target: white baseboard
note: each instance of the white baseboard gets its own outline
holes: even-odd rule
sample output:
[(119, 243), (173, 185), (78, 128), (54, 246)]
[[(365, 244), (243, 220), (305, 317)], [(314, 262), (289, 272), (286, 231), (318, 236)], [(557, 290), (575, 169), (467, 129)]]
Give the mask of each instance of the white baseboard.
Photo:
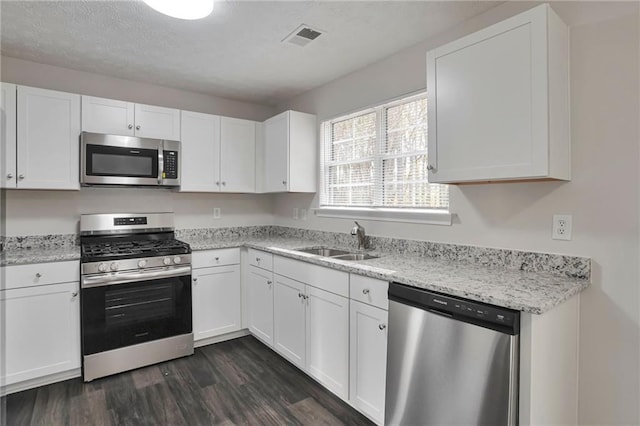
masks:
[(0, 387), (0, 396), (4, 396), (10, 394), (42, 386), (44, 386), (58, 382), (80, 377), (81, 377), (81, 368), (76, 369), (49, 375), (4, 386)]
[(249, 329), (243, 329), (238, 331), (225, 334), (208, 338), (202, 339), (203, 340), (194, 341), (194, 346), (195, 348), (217, 343), (233, 339), (250, 335)]

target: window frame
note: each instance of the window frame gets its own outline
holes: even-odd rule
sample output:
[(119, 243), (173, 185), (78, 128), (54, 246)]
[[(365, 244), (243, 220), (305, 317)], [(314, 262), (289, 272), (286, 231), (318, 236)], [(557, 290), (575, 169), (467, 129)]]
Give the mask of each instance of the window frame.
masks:
[[(374, 201), (382, 202), (382, 195), (380, 190), (384, 186), (382, 178), (382, 164), (385, 159), (410, 156), (411, 155), (385, 154), (382, 149), (386, 139), (386, 110), (398, 105), (426, 97), (426, 92), (422, 91), (409, 94), (372, 106), (360, 109), (350, 113), (342, 114), (324, 120), (320, 123), (319, 172), (319, 190), (316, 207), (314, 211), (315, 215), (321, 217), (344, 218), (357, 218), (382, 221), (420, 223), (452, 226), (453, 216), (451, 212), (451, 197), (449, 192), (449, 203), (447, 208), (395, 207), (347, 206), (340, 206), (322, 205), (327, 196), (328, 167), (325, 163), (326, 150), (331, 142), (331, 125), (336, 122), (347, 120), (373, 112), (377, 113), (376, 126), (377, 135), (375, 145), (374, 167), (379, 178), (374, 176), (374, 187), (380, 186), (380, 188), (374, 191)], [(376, 200), (377, 196), (381, 200)]]

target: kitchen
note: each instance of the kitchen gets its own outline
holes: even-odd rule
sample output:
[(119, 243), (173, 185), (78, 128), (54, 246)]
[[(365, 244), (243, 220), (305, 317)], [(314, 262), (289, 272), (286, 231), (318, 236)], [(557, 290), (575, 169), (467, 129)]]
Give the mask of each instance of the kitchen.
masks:
[[(558, 3), (551, 5), (570, 27), (572, 173), (571, 182), (532, 182), (450, 186), (451, 210), (456, 216), (452, 226), (362, 220), (367, 235), (588, 257), (592, 263), (591, 285), (580, 295), (578, 413), (578, 424), (637, 424), (639, 420), (639, 320), (638, 173), (640, 163), (638, 124), (638, 3)], [(2, 56), (2, 81), (24, 85), (262, 121), (288, 109), (316, 114), (318, 122), (425, 89), (425, 52), (531, 8), (532, 4), (508, 1), (458, 25), (356, 71), (274, 105), (236, 101), (50, 65), (6, 55)], [(123, 188), (83, 188), (78, 191), (2, 190), (3, 234), (7, 237), (56, 234), (78, 234), (78, 218), (83, 213), (174, 211), (176, 229), (189, 229), (271, 225), (348, 234), (353, 226), (352, 219), (326, 218), (311, 213), (317, 206), (316, 195), (300, 193), (264, 194), (214, 194), (182, 193), (159, 189)], [(571, 241), (551, 240), (551, 221), (554, 214), (573, 214), (573, 236)], [(307, 210), (306, 220), (293, 218), (292, 209)], [(221, 217), (215, 220), (212, 209), (221, 207)]]

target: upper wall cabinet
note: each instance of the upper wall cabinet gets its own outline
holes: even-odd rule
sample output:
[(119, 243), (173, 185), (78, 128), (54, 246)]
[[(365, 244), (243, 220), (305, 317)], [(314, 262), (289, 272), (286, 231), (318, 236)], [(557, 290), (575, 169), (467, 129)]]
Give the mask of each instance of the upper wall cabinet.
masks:
[(0, 166), (0, 187), (4, 188), (9, 187), (15, 188), (17, 179), (16, 164), (16, 85), (7, 83), (0, 83), (0, 108), (1, 118), (0, 151), (1, 155)]
[[(79, 145), (80, 123), (80, 95), (28, 87), (2, 84), (3, 120), (7, 120), (8, 128), (3, 129), (2, 140), (2, 161), (6, 168), (3, 174), (2, 186), (6, 188), (31, 189), (60, 189), (75, 190), (79, 189)], [(15, 135), (10, 128), (12, 118), (15, 117)]]
[(265, 121), (263, 125), (264, 152), (263, 157), (263, 183), (262, 192), (317, 192), (317, 155), (316, 116), (309, 114), (292, 111), (287, 111)]
[(540, 5), (528, 11), (438, 48), (427, 53), (427, 65), (429, 182), (454, 183), (489, 181), (553, 179), (570, 180), (570, 125), (568, 67), (569, 44), (567, 27), (548, 5)]
[(142, 137), (159, 139), (180, 140), (180, 110), (121, 101), (87, 96), (82, 96), (82, 130), (89, 132)]
[(236, 119), (186, 111), (182, 111), (181, 119), (182, 123), (181, 138), (182, 167), (181, 184), (180, 190), (184, 192), (255, 192), (255, 145), (256, 123), (252, 121)]

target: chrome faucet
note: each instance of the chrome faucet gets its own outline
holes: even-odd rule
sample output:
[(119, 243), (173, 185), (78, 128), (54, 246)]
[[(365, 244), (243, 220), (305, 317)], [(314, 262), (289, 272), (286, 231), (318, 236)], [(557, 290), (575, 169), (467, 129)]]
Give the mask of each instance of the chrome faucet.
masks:
[(358, 249), (366, 249), (366, 239), (365, 228), (360, 225), (356, 220), (355, 222), (356, 226), (352, 228), (351, 233), (351, 235), (357, 235), (358, 241)]

